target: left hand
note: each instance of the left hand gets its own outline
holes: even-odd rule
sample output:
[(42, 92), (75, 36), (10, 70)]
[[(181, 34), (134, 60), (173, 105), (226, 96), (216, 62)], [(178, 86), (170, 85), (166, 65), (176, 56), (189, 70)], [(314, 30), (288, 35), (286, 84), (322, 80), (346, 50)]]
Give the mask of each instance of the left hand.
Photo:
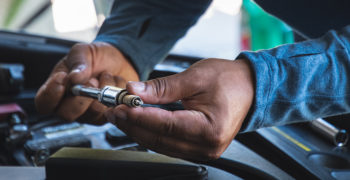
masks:
[(45, 83), (39, 89), (35, 98), (35, 104), (38, 111), (43, 114), (50, 114), (54, 113), (63, 119), (69, 121), (76, 121), (94, 124), (104, 124), (106, 121), (103, 114), (107, 109), (107, 107), (97, 101), (90, 98), (78, 96), (71, 96), (66, 94), (73, 84), (81, 84), (89, 86), (102, 88), (107, 85), (122, 87), (126, 86), (126, 81), (129, 80), (137, 81), (139, 80), (137, 72), (127, 58), (116, 48), (110, 44), (103, 42), (94, 42), (88, 44), (80, 43), (73, 46), (68, 55), (58, 62)]
[(139, 95), (147, 104), (162, 104), (169, 103), (181, 100), (186, 110), (171, 111), (150, 107), (145, 107), (131, 108), (124, 105), (120, 105), (104, 114), (108, 120), (113, 123), (140, 144), (150, 149), (163, 154), (186, 159), (197, 160), (218, 159), (238, 132), (249, 110), (253, 100), (254, 92), (252, 73), (249, 64), (246, 60), (240, 60), (232, 61), (216, 59), (203, 60), (193, 65), (187, 70), (178, 74), (145, 82), (129, 82), (126, 89), (132, 94)]

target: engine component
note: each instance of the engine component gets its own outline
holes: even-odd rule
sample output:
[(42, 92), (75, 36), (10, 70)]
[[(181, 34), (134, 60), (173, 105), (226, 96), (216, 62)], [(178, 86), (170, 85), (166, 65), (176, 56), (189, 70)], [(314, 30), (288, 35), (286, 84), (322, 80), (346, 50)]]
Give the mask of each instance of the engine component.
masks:
[(26, 114), (22, 108), (18, 105), (14, 103), (10, 104), (6, 104), (0, 105), (0, 141), (6, 140), (7, 143), (16, 144), (19, 142), (22, 142), (26, 140), (30, 135), (28, 128), (27, 121), (25, 120), (26, 116)]
[(323, 119), (321, 118), (319, 118), (310, 122), (311, 126), (315, 131), (319, 133), (333, 142), (336, 146), (341, 147), (346, 145), (348, 141), (349, 137), (347, 132), (343, 129), (339, 129), (334, 126)]
[(0, 64), (0, 94), (14, 94), (18, 93), (23, 89), (24, 79), (23, 73), (24, 69), (24, 66), (20, 64)]
[(72, 89), (72, 93), (77, 96), (81, 96), (90, 97), (96, 99), (103, 104), (110, 107), (112, 106), (116, 106), (121, 104), (125, 104), (131, 107), (137, 107), (142, 106), (143, 102), (139, 96), (131, 95), (124, 89), (116, 87), (110, 86), (105, 86), (105, 87), (101, 89), (89, 87), (87, 87), (80, 85), (75, 85)]

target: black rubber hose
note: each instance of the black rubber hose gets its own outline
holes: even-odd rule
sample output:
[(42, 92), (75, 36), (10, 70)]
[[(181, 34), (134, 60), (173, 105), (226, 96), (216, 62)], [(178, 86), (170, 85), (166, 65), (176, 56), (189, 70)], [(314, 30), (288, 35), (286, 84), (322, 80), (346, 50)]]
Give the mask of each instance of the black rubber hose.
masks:
[[(237, 161), (232, 160), (225, 158), (219, 158), (219, 159), (211, 161), (204, 162), (200, 162), (200, 163), (220, 169), (230, 173), (236, 176), (240, 177), (244, 179), (278, 179), (271, 175), (261, 170), (251, 166), (242, 163)], [(142, 106), (149, 107), (157, 107), (168, 110), (173, 110), (171, 111), (178, 110), (183, 110), (184, 108), (180, 101), (175, 103), (166, 104), (160, 105), (152, 105), (146, 104)]]
[(236, 176), (240, 177), (244, 179), (264, 179), (273, 180), (278, 179), (271, 175), (261, 170), (251, 166), (242, 163), (237, 161), (232, 160), (225, 158), (219, 158), (219, 159), (211, 161), (205, 162), (200, 162), (203, 164), (220, 169), (230, 173)]

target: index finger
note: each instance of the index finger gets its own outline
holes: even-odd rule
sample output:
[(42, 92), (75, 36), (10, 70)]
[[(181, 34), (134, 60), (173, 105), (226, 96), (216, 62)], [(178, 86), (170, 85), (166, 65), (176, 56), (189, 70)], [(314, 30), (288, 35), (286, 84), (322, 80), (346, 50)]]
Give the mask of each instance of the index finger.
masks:
[(52, 74), (44, 84), (39, 89), (35, 98), (35, 102), (36, 108), (40, 113), (47, 114), (52, 113), (59, 103), (64, 95), (66, 87), (65, 86), (67, 79), (67, 73), (65, 72), (57, 72)]
[(64, 60), (64, 64), (65, 64), (69, 72), (69, 77), (70, 81), (74, 84), (85, 84), (90, 79), (92, 66), (92, 62), (91, 51), (92, 51), (91, 47), (87, 44), (75, 44), (71, 49), (67, 56)]

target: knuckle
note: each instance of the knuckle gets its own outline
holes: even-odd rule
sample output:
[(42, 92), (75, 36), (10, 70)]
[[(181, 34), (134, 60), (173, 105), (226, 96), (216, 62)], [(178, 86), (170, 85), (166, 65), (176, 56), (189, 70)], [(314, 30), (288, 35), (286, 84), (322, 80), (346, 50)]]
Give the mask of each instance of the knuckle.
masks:
[(205, 137), (207, 141), (209, 149), (208, 150), (204, 156), (211, 160), (218, 159), (227, 147), (227, 137), (223, 131), (217, 130), (211, 133), (207, 133)]
[(217, 148), (212, 150), (206, 154), (206, 158), (210, 160), (214, 160), (220, 158), (220, 157), (222, 153), (223, 152), (219, 149)]
[(114, 78), (111, 73), (107, 72), (108, 71), (104, 71), (99, 75), (99, 79), (102, 80), (109, 80), (109, 81), (113, 79)]
[(77, 43), (73, 45), (71, 49), (72, 51), (77, 50), (81, 50), (79, 49), (84, 48), (88, 46), (88, 44), (86, 43)]
[(171, 119), (166, 119), (165, 123), (161, 125), (163, 126), (161, 128), (163, 132), (163, 133), (168, 136), (172, 134), (173, 133), (174, 125), (175, 127), (173, 120)]
[(116, 76), (112, 77), (114, 78), (114, 84), (118, 87), (126, 88), (127, 80), (124, 78), (120, 76)]
[(226, 138), (225, 134), (220, 131), (219, 132), (211, 133), (210, 134), (206, 136), (207, 141), (211, 147), (217, 148), (223, 146), (226, 142)]
[(58, 112), (57, 115), (61, 118), (66, 121), (71, 122), (75, 121), (76, 117), (71, 115), (70, 113), (64, 113)]
[(201, 68), (194, 68), (191, 73), (191, 75), (192, 77), (197, 79), (203, 76), (203, 74)]
[(66, 58), (63, 59), (66, 65), (68, 65), (70, 67), (75, 67), (73, 66), (79, 64), (79, 61), (76, 61), (82, 56), (87, 56), (91, 49), (91, 45), (90, 44), (82, 43), (77, 43), (71, 48)]
[(94, 100), (91, 104), (88, 110), (89, 111), (95, 115), (96, 114), (101, 114), (107, 110), (108, 108), (100, 103), (99, 101), (95, 100)]
[[(150, 80), (151, 84), (146, 84), (147, 87), (145, 88), (151, 87), (152, 89), (152, 91), (156, 97), (161, 97), (165, 95), (165, 93), (167, 86), (167, 80), (166, 82), (165, 78), (159, 78), (155, 79), (151, 81)], [(147, 86), (148, 85), (150, 86)]]
[[(200, 88), (204, 86), (206, 81), (204, 81), (206, 74), (206, 72), (203, 72), (202, 68), (198, 68), (194, 67), (188, 72), (186, 72), (186, 77), (187, 77), (192, 80), (188, 81), (184, 81), (187, 82), (185, 86), (192, 87), (194, 90)], [(191, 84), (188, 84), (189, 83)]]

